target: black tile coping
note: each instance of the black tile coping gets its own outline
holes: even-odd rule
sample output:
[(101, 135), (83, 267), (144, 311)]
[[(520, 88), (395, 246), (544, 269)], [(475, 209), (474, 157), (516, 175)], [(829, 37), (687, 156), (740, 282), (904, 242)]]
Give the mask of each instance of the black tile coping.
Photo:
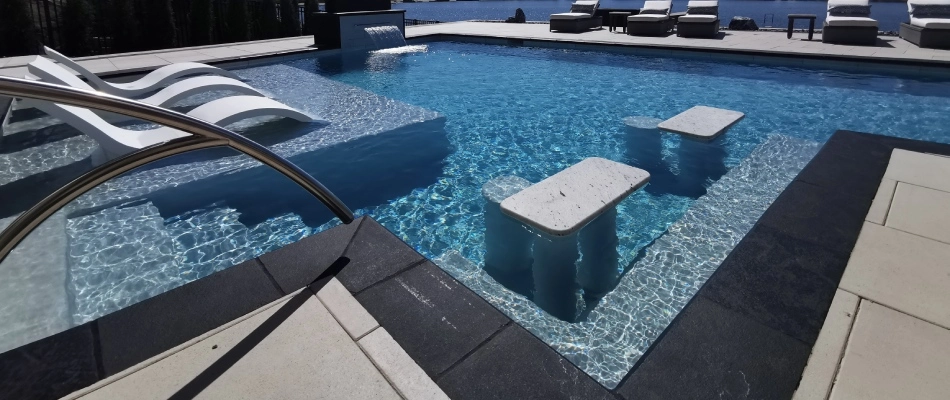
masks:
[(222, 325), (306, 285), (314, 291), (334, 275), (449, 396), (460, 399), (655, 398), (701, 398), (710, 397), (789, 398), (795, 390), (866, 213), (894, 148), (950, 155), (950, 146), (839, 130), (789, 186), (614, 391), (606, 389), (538, 339), (438, 268), (368, 216), (326, 231), (69, 330), (0, 354), (0, 398), (57, 398), (94, 383)]
[(838, 130), (776, 200), (620, 384), (615, 392), (626, 399), (719, 398), (750, 398), (783, 399), (791, 398), (798, 384), (868, 210), (895, 148), (950, 155), (950, 145)]

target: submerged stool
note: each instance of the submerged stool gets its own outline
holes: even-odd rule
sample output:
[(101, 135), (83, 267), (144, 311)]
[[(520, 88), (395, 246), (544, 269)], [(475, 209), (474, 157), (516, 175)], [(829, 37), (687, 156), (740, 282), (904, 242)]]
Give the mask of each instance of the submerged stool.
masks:
[(680, 134), (682, 138), (678, 151), (680, 171), (680, 182), (686, 189), (693, 189), (698, 193), (703, 191), (703, 186), (707, 179), (711, 177), (717, 179), (725, 173), (724, 159), (726, 154), (718, 138), (730, 128), (744, 117), (744, 113), (740, 112), (703, 106), (696, 106), (659, 124), (658, 128), (664, 131)]
[(531, 268), (531, 248), (532, 234), (522, 224), (503, 214), (500, 208), (500, 202), (530, 186), (531, 182), (516, 176), (501, 176), (490, 180), (482, 186), (482, 196), (486, 200), (485, 211), (485, 243), (486, 247), (485, 266), (504, 272), (514, 272)]
[[(525, 189), (501, 202), (501, 211), (538, 232), (534, 242), (532, 271), (535, 285), (534, 302), (544, 310), (561, 319), (573, 321), (576, 311), (577, 295), (575, 282), (579, 282), (585, 291), (598, 294), (611, 284), (617, 268), (616, 204), (649, 182), (650, 174), (644, 170), (601, 158), (588, 158)], [(613, 251), (605, 251), (605, 247), (612, 247)], [(578, 259), (582, 253), (583, 257), (578, 266)]]
[(637, 167), (652, 172), (662, 164), (662, 138), (658, 125), (664, 121), (657, 118), (642, 116), (631, 116), (623, 119), (624, 123), (627, 127), (630, 143), (628, 147), (628, 155)]

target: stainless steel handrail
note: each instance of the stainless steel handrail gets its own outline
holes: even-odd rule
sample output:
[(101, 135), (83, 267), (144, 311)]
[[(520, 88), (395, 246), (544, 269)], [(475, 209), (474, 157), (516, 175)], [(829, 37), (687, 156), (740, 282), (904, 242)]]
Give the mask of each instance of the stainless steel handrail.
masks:
[(344, 223), (350, 223), (354, 219), (352, 211), (330, 191), (319, 182), (300, 168), (255, 142), (221, 127), (181, 113), (116, 96), (29, 80), (0, 76), (0, 95), (42, 100), (121, 114), (175, 128), (194, 135), (151, 146), (104, 163), (59, 189), (22, 214), (0, 234), (0, 263), (34, 229), (51, 215), (74, 199), (103, 182), (150, 162), (184, 152), (208, 147), (225, 146), (233, 148), (280, 172), (302, 187), (322, 202)]

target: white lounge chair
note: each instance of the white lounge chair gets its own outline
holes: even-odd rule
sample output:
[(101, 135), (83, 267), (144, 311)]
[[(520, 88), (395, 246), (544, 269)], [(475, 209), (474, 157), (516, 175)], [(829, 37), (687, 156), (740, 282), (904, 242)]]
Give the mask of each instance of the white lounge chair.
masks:
[(672, 0), (652, 0), (650, 1), (645, 1), (643, 6), (637, 15), (632, 15), (627, 18), (627, 34), (637, 36), (665, 36), (671, 31), (674, 24), (670, 18), (670, 14), (672, 5)]
[(865, 45), (872, 45), (876, 44), (878, 29), (878, 22), (870, 17), (870, 6), (868, 0), (829, 0), (827, 8), (827, 15), (824, 22), (822, 32), (822, 42), (829, 43)]
[[(137, 100), (145, 103), (162, 107), (168, 107), (187, 97), (197, 94), (214, 91), (230, 91), (253, 96), (265, 96), (259, 91), (244, 83), (235, 79), (219, 76), (200, 76), (184, 79), (176, 82), (147, 97)], [(88, 90), (96, 90), (84, 81), (50, 60), (42, 57), (38, 57), (28, 64), (28, 69), (31, 74), (46, 82)]]
[(680, 16), (677, 21), (677, 36), (684, 37), (696, 37), (715, 38), (719, 34), (720, 22), (718, 14), (718, 0), (694, 0), (688, 2), (686, 15)]
[[(100, 151), (93, 155), (93, 163), (98, 164), (142, 148), (189, 135), (184, 132), (173, 128), (163, 127), (141, 131), (129, 130), (112, 125), (88, 109), (32, 99), (21, 100), (24, 105), (36, 108), (72, 126), (98, 142)], [(297, 110), (269, 98), (252, 96), (233, 96), (215, 100), (202, 105), (190, 111), (187, 115), (221, 126), (225, 126), (244, 119), (266, 116), (275, 116), (289, 118), (304, 122), (327, 122), (321, 120), (317, 120)]]
[(923, 48), (950, 49), (950, 0), (908, 0), (909, 23), (902, 23), (900, 29), (900, 37)]
[(570, 12), (551, 14), (549, 22), (549, 31), (561, 31), (579, 33), (596, 27), (598, 28), (602, 26), (602, 18), (594, 15), (599, 5), (599, 0), (581, 0), (572, 4)]
[(45, 52), (47, 56), (77, 72), (81, 75), (94, 87), (98, 90), (107, 93), (127, 97), (137, 97), (169, 85), (181, 78), (187, 76), (205, 74), (216, 75), (239, 79), (237, 75), (232, 72), (205, 64), (190, 62), (177, 63), (161, 67), (149, 73), (136, 81), (127, 83), (111, 83), (103, 80), (95, 74), (64, 55), (44, 46)]

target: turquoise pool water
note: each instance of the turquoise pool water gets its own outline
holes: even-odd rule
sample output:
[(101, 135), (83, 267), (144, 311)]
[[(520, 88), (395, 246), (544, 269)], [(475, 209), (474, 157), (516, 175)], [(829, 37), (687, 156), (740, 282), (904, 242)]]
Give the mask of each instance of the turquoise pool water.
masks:
[[(237, 70), (238, 74), (279, 101), (330, 121), (330, 125), (256, 120), (229, 127), (264, 144), (317, 177), (359, 213), (371, 216), (606, 386), (615, 387), (782, 190), (838, 128), (950, 143), (950, 81), (942, 79), (593, 52), (439, 42), (407, 49), (302, 59)], [(214, 149), (176, 157), (107, 182), (76, 201), (50, 222), (65, 233), (67, 250), (46, 264), (61, 266), (66, 282), (64, 309), (56, 315), (66, 327), (86, 322), (333, 226), (329, 214), (308, 194), (247, 158)], [(594, 298), (577, 292), (572, 316), (557, 318), (533, 303), (532, 276), (488, 274), (482, 267), (485, 250), (482, 185), (492, 178), (513, 174), (534, 183), (586, 158), (595, 156), (639, 166), (635, 154), (643, 145), (626, 124), (628, 117), (669, 118), (698, 104), (741, 111), (747, 116), (715, 144), (724, 161), (725, 171), (708, 171), (711, 179), (701, 185), (684, 186), (684, 169), (693, 160), (678, 157), (679, 137), (662, 134), (662, 164), (650, 166), (651, 183), (618, 205), (619, 264), (611, 292)], [(43, 118), (27, 121), (18, 137), (36, 138), (12, 146), (8, 137), (0, 154), (0, 190), (11, 192), (37, 186), (61, 171), (89, 168), (85, 161), (97, 143), (61, 125), (43, 128)], [(6, 205), (0, 224), (17, 211)], [(203, 97), (190, 99), (185, 108), (208, 101)], [(60, 253), (42, 243), (33, 247)]]
[[(453, 149), (437, 182), (380, 205), (359, 210), (373, 217), (559, 351), (606, 386), (614, 387), (779, 193), (837, 128), (942, 142), (950, 141), (950, 84), (945, 80), (676, 58), (657, 58), (583, 51), (433, 42), (425, 51), (317, 58), (316, 71), (325, 77), (446, 115), (445, 130)], [(592, 155), (635, 165), (631, 155), (637, 143), (624, 123), (626, 117), (643, 116), (667, 119), (697, 104), (742, 111), (747, 116), (720, 140), (728, 173), (721, 180), (706, 182), (710, 193), (685, 193), (672, 183), (680, 172), (676, 151), (679, 137), (663, 135), (663, 157), (669, 170), (655, 171), (651, 185), (621, 203), (618, 210), (619, 251), (624, 274), (613, 293), (596, 301), (585, 301), (578, 295), (578, 319), (572, 322), (554, 318), (530, 302), (530, 282), (501, 283), (481, 269), (484, 247), (481, 186), (491, 178), (511, 174), (536, 182)]]

